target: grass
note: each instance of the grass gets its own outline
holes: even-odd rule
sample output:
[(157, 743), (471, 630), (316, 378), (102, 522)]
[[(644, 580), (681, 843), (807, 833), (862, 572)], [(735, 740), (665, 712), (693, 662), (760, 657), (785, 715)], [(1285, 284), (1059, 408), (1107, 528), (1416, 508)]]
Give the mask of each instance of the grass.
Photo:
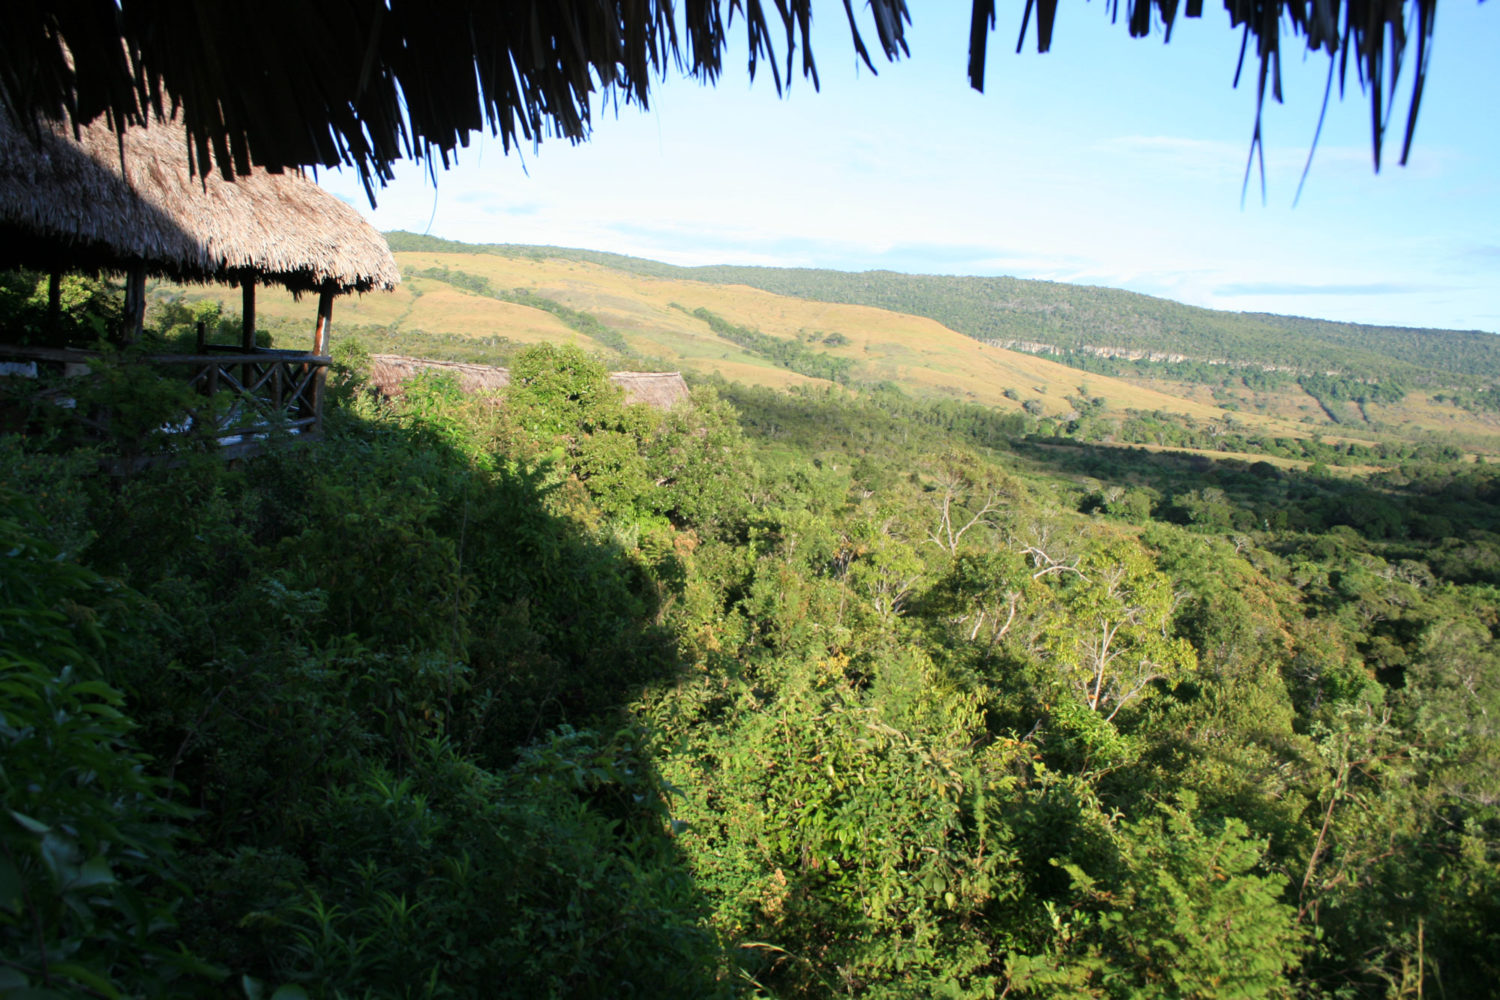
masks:
[[(691, 313), (702, 307), (731, 323), (783, 339), (801, 339), (809, 348), (854, 361), (853, 382), (893, 382), (923, 399), (945, 397), (1011, 410), (1035, 400), (1050, 415), (1068, 414), (1082, 386), (1110, 412), (1160, 410), (1207, 422), (1228, 417), (1208, 387), (1159, 379), (1122, 379), (1088, 373), (1039, 356), (986, 345), (929, 319), (863, 306), (824, 303), (783, 296), (744, 286), (645, 276), (590, 262), (541, 257), (423, 251), (396, 254), (405, 279), (393, 292), (347, 297), (336, 302), (334, 333), (340, 324), (384, 326), (411, 337), (411, 353), (421, 354), (421, 331), (479, 338), (497, 336), (515, 343), (553, 341), (598, 350), (600, 345), (544, 310), (506, 302), (429, 276), (438, 269), (483, 279), (496, 294), (520, 289), (588, 314), (623, 337), (633, 355), (688, 372), (770, 387), (824, 383), (786, 370), (723, 339)], [(1334, 432), (1358, 438), (1375, 429), (1365, 424), (1356, 407), (1344, 407), (1342, 424), (1332, 425), (1316, 402), (1297, 386), (1271, 392), (1221, 391), (1220, 400), (1237, 405), (1232, 418), (1249, 431), (1292, 437)], [(1407, 406), (1373, 408), (1381, 430), (1414, 437), (1433, 431), (1500, 440), (1500, 424), (1414, 394)], [(307, 324), (310, 339), (313, 307), (269, 288), (261, 292), (257, 307), (265, 320)], [(180, 290), (189, 298), (218, 298), (228, 310), (238, 309), (238, 291), (194, 286)], [(834, 346), (823, 342), (837, 333)]]

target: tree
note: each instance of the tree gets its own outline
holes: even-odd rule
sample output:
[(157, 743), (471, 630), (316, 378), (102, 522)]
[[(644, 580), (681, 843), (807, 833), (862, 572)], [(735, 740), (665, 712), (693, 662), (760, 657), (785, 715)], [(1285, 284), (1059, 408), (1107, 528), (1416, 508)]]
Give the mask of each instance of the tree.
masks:
[(1172, 635), (1172, 619), (1176, 601), (1170, 579), (1156, 570), (1148, 555), (1136, 545), (1117, 543), (1083, 557), (1077, 570), (1059, 585), (1059, 617), (1047, 630), (1044, 641), (1045, 656), (1055, 665), (1065, 686), (1078, 695), (1089, 710), (1112, 722), (1121, 709), (1144, 695), (1152, 681), (1176, 679), (1196, 668), (1196, 654), (1186, 639)]
[(33, 504), (7, 489), (0, 490), (6, 509), (22, 516), (0, 518), (0, 543), (8, 553), (0, 563), (0, 615), (4, 640), (0, 655), (0, 741), (4, 762), (0, 774), (0, 928), (0, 994), (118, 996), (119, 985), (160, 996), (180, 990), (183, 973), (223, 975), (167, 943), (174, 921), (174, 845), (192, 811), (170, 801), (175, 788), (137, 748), (123, 693), (106, 681), (106, 668), (94, 654), (116, 640), (99, 608), (126, 595), (109, 593), (107, 582), (35, 537), (31, 525), (43, 520)]
[(1070, 907), (1053, 911), (1056, 929), (1050, 955), (1013, 954), (1007, 968), (1011, 986), (1023, 996), (1078, 998), (1174, 997), (1204, 1000), (1221, 997), (1266, 998), (1286, 995), (1287, 973), (1297, 965), (1304, 946), (1293, 908), (1279, 900), (1285, 879), (1258, 872), (1264, 848), (1238, 819), (1214, 820), (1199, 813), (1196, 797), (1184, 792), (1178, 805), (1160, 803), (1155, 813), (1109, 830), (1108, 840), (1088, 870), (1064, 857), (1054, 862), (1070, 875), (1074, 895)]
[(926, 541), (953, 555), (957, 554), (964, 536), (974, 528), (993, 529), (1007, 492), (1007, 484), (997, 477), (988, 475), (973, 457), (954, 452), (943, 456), (936, 470), (928, 500), (936, 515), (936, 525), (929, 531)]
[(610, 382), (604, 365), (575, 346), (540, 343), (527, 348), (515, 358), (505, 399), (505, 415), (511, 440), (525, 457), (552, 462), (557, 472), (581, 484), (598, 507), (607, 514), (634, 518), (659, 506), (659, 486), (652, 483), (642, 445), (656, 430), (660, 415), (643, 404), (626, 405), (622, 390)]
[(1001, 549), (966, 552), (957, 557), (947, 573), (933, 589), (931, 608), (945, 617), (965, 641), (992, 646), (1006, 637), (1021, 618), (1024, 608), (1027, 612), (1045, 600), (1045, 587), (1035, 579), (1022, 554)]
[(676, 523), (697, 526), (733, 519), (748, 501), (749, 485), (754, 477), (754, 466), (736, 414), (710, 387), (694, 390), (690, 405), (679, 405), (670, 410), (645, 446), (647, 471), (658, 490), (658, 508)]
[(609, 383), (604, 365), (574, 346), (540, 343), (519, 354), (512, 365), (510, 388), (506, 395), (517, 424), (546, 442), (557, 436), (585, 434), (616, 417), (621, 405), (621, 391)]

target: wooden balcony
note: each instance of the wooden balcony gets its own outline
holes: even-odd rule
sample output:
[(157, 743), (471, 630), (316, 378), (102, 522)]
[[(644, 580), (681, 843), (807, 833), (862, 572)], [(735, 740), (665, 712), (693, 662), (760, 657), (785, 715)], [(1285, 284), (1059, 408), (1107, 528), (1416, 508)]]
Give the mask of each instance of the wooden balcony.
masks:
[[(324, 355), (282, 350), (206, 347), (195, 353), (124, 356), (121, 364), (149, 366), (166, 378), (180, 378), (204, 400), (204, 406), (189, 408), (157, 429), (168, 441), (172, 435), (195, 433), (213, 438), (227, 458), (254, 453), (272, 433), (314, 438), (321, 436), (323, 386), (331, 359)], [(38, 379), (39, 391), (34, 398), (77, 411), (75, 395), (68, 387), (74, 379), (92, 377), (90, 362), (103, 356), (95, 351), (0, 345), (0, 380)], [(100, 438), (111, 434), (111, 415), (105, 410), (74, 413), (76, 423)]]

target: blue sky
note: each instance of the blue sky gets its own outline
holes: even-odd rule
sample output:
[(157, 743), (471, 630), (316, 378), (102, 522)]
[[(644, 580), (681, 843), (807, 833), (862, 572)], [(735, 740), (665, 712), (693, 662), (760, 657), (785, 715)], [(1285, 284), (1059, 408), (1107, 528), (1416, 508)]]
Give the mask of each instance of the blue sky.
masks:
[(1500, 130), (1487, 118), (1500, 42), (1500, 7), (1471, 0), (1452, 0), (1439, 11), (1430, 73), (1411, 163), (1397, 166), (1406, 99), (1399, 93), (1381, 174), (1371, 172), (1368, 105), (1352, 77), (1345, 101), (1333, 101), (1301, 203), (1292, 205), (1321, 104), (1327, 58), (1289, 51), (1283, 67), (1286, 104), (1266, 104), (1266, 203), (1255, 177), (1242, 209), (1240, 188), (1254, 120), (1253, 65), (1237, 90), (1230, 88), (1239, 41), (1220, 8), (1178, 23), (1171, 40), (1129, 38), (1123, 24), (1111, 25), (1104, 2), (1062, 4), (1050, 54), (1013, 53), (1021, 5), (1002, 11), (991, 44), (985, 94), (967, 87), (967, 1), (914, 3), (910, 58), (869, 73), (853, 56), (841, 3), (817, 7), (812, 37), (823, 89), (799, 77), (780, 99), (767, 73), (749, 82), (741, 49), (731, 49), (723, 78), (712, 88), (669, 75), (655, 91), (651, 108), (597, 108), (592, 140), (576, 147), (558, 139), (506, 155), (497, 139), (478, 134), (434, 186), (423, 167), (404, 163), (372, 212), (352, 171), (324, 173), (320, 183), (365, 212), (382, 230), (403, 229), (464, 241), (549, 244), (618, 252), (681, 264), (729, 263), (1017, 276), (1124, 288), (1205, 306), (1401, 325), (1500, 331)]

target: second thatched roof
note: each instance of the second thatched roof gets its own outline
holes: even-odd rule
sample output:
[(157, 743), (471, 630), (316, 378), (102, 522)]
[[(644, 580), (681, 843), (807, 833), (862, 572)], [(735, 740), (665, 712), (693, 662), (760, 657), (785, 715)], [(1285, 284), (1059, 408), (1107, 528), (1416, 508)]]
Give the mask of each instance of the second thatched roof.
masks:
[[(400, 395), (405, 382), (427, 370), (453, 375), (465, 393), (498, 392), (510, 384), (509, 369), (478, 364), (432, 360), (396, 355), (375, 354), (371, 359), (371, 383), (386, 396)], [(622, 389), (626, 403), (645, 403), (655, 408), (665, 410), (689, 398), (689, 390), (680, 372), (612, 372), (608, 376), (610, 382)]]
[(297, 292), (316, 290), (331, 281), (338, 292), (390, 289), (399, 281), (399, 271), (383, 237), (354, 210), (296, 171), (274, 174), (258, 170), (229, 182), (215, 173), (192, 176), (185, 130), (178, 122), (155, 120), (147, 127), (128, 129), (122, 138), (100, 121), (74, 131), (66, 125), (22, 127), (0, 108), (0, 265), (118, 270), (140, 260), (151, 273), (182, 280), (237, 281), (247, 272)]

